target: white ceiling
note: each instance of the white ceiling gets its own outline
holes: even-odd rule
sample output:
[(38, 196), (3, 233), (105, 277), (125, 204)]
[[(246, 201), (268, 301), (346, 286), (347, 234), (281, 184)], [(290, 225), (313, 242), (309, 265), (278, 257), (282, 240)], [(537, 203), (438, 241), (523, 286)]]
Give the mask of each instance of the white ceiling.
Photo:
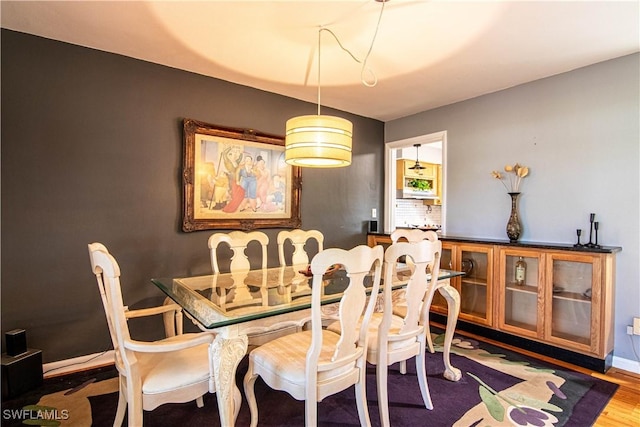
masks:
[[(391, 0), (386, 3), (368, 65), (379, 79), (375, 87), (366, 87), (362, 82), (360, 65), (341, 49), (329, 33), (323, 32), (321, 50), (321, 104), (367, 117), (387, 121), (639, 51), (639, 1), (529, 1), (425, 1)], [(312, 102), (317, 103), (317, 61), (318, 27), (323, 25), (332, 30), (346, 48), (362, 61), (370, 47), (383, 3), (372, 0), (336, 1), (79, 1), (1, 1), (1, 27), (161, 64)], [(365, 83), (372, 78), (365, 73)]]

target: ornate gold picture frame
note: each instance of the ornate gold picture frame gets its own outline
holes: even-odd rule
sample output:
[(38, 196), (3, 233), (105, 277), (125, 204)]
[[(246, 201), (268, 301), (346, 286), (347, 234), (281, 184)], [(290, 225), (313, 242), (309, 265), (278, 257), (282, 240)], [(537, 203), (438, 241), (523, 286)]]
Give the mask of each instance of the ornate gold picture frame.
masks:
[(301, 226), (300, 210), (301, 168), (288, 165), (284, 160), (284, 137), (267, 134), (248, 129), (231, 128), (212, 125), (191, 119), (184, 119), (183, 174), (183, 231), (188, 232), (211, 229), (232, 229), (249, 230), (263, 228), (296, 228)]

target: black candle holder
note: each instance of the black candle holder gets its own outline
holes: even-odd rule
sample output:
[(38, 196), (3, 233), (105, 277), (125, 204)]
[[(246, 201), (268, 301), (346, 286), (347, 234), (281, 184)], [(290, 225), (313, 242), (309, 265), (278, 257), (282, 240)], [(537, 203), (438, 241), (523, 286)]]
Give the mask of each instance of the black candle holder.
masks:
[(594, 222), (595, 238), (595, 242), (592, 247), (595, 248), (600, 248), (600, 246), (598, 243), (598, 236), (599, 222)]
[(594, 245), (592, 242), (592, 238), (594, 227), (595, 215), (596, 214), (592, 213), (590, 215), (590, 226), (589, 239), (589, 243), (584, 246), (590, 247), (590, 248), (594, 246)]
[[(587, 248), (594, 249), (598, 249), (602, 247), (598, 243), (598, 238), (599, 222), (595, 220), (595, 214), (591, 212), (590, 217), (590, 223), (589, 242), (584, 245), (580, 244), (580, 240), (581, 230), (577, 230), (578, 234), (578, 243), (573, 246), (575, 247), (579, 247), (581, 246)], [(592, 241), (595, 236), (595, 242)]]
[(584, 245), (580, 242), (582, 231), (581, 229), (577, 229), (576, 231), (577, 235), (577, 243), (573, 245), (575, 246), (573, 247), (583, 247)]

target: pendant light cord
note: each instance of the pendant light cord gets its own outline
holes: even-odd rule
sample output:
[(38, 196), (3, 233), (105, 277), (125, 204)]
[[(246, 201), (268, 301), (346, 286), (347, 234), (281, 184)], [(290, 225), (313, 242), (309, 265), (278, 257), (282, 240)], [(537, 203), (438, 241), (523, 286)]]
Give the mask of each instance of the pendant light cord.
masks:
[[(344, 47), (335, 33), (331, 30), (325, 27), (321, 26), (318, 33), (318, 113), (320, 116), (321, 94), (320, 74), (321, 66), (321, 37), (322, 31), (326, 31), (332, 35), (342, 50), (348, 53), (357, 63), (362, 64), (361, 71), (361, 83), (367, 87), (372, 87), (376, 86), (378, 80), (376, 74), (371, 68), (367, 67), (367, 62), (372, 51), (378, 32), (386, 1), (381, 1), (382, 5), (380, 11), (374, 34), (369, 48), (363, 61), (359, 60), (351, 51)], [(372, 77), (372, 81), (370, 82), (365, 79), (365, 71), (369, 73)]]
[[(320, 109), (321, 111), (321, 35), (324, 28), (320, 27), (318, 34), (318, 81), (317, 96), (318, 100), (317, 115), (320, 116), (321, 114)], [(330, 30), (326, 30), (332, 34), (334, 34)]]

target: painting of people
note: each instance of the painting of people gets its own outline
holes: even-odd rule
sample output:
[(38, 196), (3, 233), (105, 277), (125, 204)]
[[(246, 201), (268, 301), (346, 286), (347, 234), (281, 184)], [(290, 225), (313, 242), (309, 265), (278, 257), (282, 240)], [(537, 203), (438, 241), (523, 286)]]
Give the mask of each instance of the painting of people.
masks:
[[(295, 179), (300, 176), (299, 170), (285, 163), (284, 144), (271, 144), (244, 139), (205, 133), (194, 132), (185, 143), (190, 145), (185, 153), (193, 153), (193, 159), (188, 159), (189, 172), (193, 164), (193, 184), (186, 191), (193, 191), (193, 206), (188, 206), (193, 212), (193, 218), (188, 221), (207, 221), (208, 226), (202, 228), (215, 228), (216, 220), (222, 221), (221, 225), (228, 226), (227, 220), (242, 220), (241, 228), (247, 228), (247, 220), (263, 221), (260, 226), (278, 226), (278, 222), (265, 222), (263, 220), (296, 219), (299, 209), (299, 185), (295, 185)], [(293, 193), (298, 197), (290, 197)]]

